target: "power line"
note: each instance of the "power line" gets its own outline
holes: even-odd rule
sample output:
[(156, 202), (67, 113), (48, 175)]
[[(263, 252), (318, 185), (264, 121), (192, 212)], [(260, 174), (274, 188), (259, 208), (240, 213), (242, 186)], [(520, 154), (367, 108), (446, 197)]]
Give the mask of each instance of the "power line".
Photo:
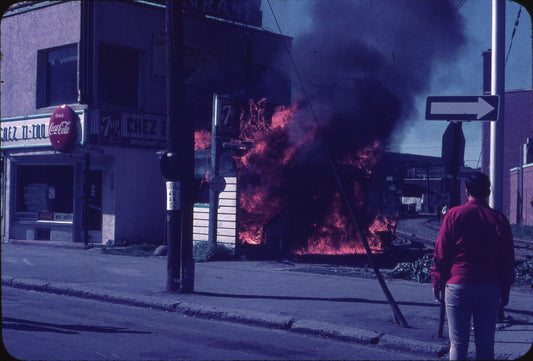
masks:
[(456, 10), (458, 10), (463, 6), (466, 1), (467, 0), (459, 0), (455, 6)]
[[(306, 101), (309, 107), (314, 120), (318, 125), (318, 120), (316, 116), (310, 101), (309, 97), (305, 88), (301, 77), (289, 47), (285, 38), (283, 38), (286, 49), (292, 64), (294, 70), (299, 82)], [(270, 0), (267, 0), (267, 2), (271, 11), (280, 35), (284, 36), (274, 11), (271, 5)]]
[(505, 63), (506, 65), (510, 54), (510, 53), (514, 37), (516, 33), (517, 28), (519, 24), (519, 20), (522, 8), (523, 7), (520, 7), (517, 16), (516, 21), (515, 21), (513, 30), (510, 42), (509, 47), (506, 58)]

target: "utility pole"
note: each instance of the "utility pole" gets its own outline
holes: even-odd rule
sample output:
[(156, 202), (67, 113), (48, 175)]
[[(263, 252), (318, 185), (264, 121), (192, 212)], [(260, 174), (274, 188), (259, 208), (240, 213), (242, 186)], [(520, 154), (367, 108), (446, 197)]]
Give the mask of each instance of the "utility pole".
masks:
[(515, 221), (517, 225), (522, 225), (523, 221), (523, 182), (524, 176), (523, 176), (525, 160), (526, 148), (526, 143), (520, 147), (520, 160), (519, 165), (517, 169), (517, 179), (516, 202), (516, 219)]
[(498, 120), (490, 123), (490, 179), (492, 187), (492, 191), (489, 200), (490, 207), (503, 212), (503, 183), (504, 119), (505, 68), (505, 0), (492, 0), (492, 41), (491, 64), (491, 95), (499, 95), (500, 101)]
[(89, 242), (89, 225), (90, 193), (90, 178), (91, 158), (90, 153), (86, 150), (85, 157), (84, 177), (83, 190), (84, 197), (83, 210), (83, 222), (84, 242), (84, 246), (87, 247)]
[(193, 175), (194, 171), (194, 129), (192, 117), (186, 110), (185, 103), (183, 43), (183, 24), (182, 1), (167, 0), (166, 4), (167, 66), (167, 151), (161, 159), (161, 170), (166, 179), (167, 209), (166, 219), (168, 252), (167, 259), (167, 291), (193, 292), (194, 288), (194, 261), (192, 255)]
[(426, 179), (427, 183), (427, 191), (426, 206), (426, 210), (429, 214), (431, 212), (430, 205), (430, 168), (429, 163), (426, 165), (427, 167)]

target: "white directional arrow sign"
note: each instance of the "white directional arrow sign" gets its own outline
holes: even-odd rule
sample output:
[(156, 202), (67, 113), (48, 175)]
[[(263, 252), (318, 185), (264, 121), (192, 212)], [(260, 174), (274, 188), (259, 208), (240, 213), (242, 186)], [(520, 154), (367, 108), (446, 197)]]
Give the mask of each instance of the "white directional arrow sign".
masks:
[(466, 121), (478, 120), (489, 121), (495, 121), (498, 119), (499, 101), (499, 96), (428, 96), (426, 103), (426, 120), (433, 120)]

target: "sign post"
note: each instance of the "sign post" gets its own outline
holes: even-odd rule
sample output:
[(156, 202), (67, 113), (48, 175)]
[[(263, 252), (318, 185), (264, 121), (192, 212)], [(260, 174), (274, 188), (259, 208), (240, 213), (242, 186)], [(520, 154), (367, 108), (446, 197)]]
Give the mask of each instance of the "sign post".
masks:
[(219, 195), (224, 189), (226, 184), (224, 178), (220, 173), (220, 154), (223, 147), (223, 141), (239, 137), (239, 131), (240, 133), (239, 104), (238, 100), (227, 95), (213, 94), (213, 101), (212, 128), (211, 134), (212, 138), (211, 147), (211, 164), (209, 184), (210, 185), (209, 212), (208, 245), (209, 253), (215, 249), (217, 238), (218, 214), (218, 203)]
[(465, 138), (462, 129), (462, 122), (451, 122), (445, 131), (442, 141), (442, 159), (445, 171), (452, 176), (452, 182), (450, 196), (450, 208), (460, 205), (460, 199), (458, 179), (459, 169), (464, 163)]

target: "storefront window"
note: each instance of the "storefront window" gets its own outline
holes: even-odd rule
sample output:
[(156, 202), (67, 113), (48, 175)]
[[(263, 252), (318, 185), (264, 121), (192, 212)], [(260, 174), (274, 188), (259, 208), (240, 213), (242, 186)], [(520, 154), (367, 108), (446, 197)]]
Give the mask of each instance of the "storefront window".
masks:
[(72, 166), (20, 166), (17, 168), (16, 207), (16, 215), (18, 219), (61, 221), (72, 221), (73, 217), (73, 190), (74, 170)]

